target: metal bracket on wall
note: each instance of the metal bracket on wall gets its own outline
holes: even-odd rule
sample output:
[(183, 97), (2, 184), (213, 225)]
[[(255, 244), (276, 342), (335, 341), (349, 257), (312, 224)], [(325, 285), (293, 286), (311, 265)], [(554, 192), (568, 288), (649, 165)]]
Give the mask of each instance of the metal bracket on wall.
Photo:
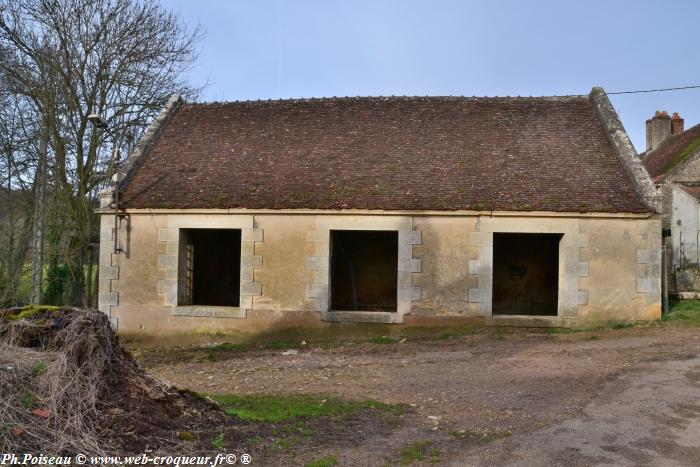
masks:
[[(116, 254), (123, 253), (128, 259), (129, 255), (129, 251), (131, 228), (131, 215), (124, 213), (115, 213), (114, 240), (114, 253)], [(118, 237), (119, 239), (118, 232), (122, 225), (122, 221), (125, 221), (125, 227), (126, 235), (125, 248), (122, 248), (119, 244)]]

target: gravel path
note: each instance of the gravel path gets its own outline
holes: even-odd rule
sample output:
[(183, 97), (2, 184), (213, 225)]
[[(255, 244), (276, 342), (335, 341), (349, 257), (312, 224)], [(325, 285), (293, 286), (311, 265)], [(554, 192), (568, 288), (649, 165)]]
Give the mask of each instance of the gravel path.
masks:
[(152, 373), (171, 383), (205, 393), (319, 393), (408, 404), (414, 409), (392, 433), (366, 440), (361, 446), (320, 446), (314, 451), (278, 461), (296, 465), (321, 454), (336, 454), (340, 465), (382, 465), (398, 463), (400, 448), (425, 440), (438, 452), (437, 465), (700, 465), (700, 331), (689, 327), (649, 326), (637, 328), (561, 335), (524, 331), (474, 334), (446, 340), (404, 342), (386, 345), (370, 344), (346, 344), (331, 346), (299, 345), (297, 354), (283, 355), (284, 350), (251, 350), (222, 353), (218, 362), (207, 361), (205, 350), (188, 349), (137, 351), (137, 355)]

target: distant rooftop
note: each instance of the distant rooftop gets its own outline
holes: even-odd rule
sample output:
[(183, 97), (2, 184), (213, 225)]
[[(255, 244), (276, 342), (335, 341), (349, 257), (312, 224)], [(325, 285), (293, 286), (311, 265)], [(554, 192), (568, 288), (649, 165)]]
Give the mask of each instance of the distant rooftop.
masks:
[(700, 151), (700, 124), (687, 130), (680, 134), (670, 136), (657, 148), (643, 156), (642, 162), (647, 169), (651, 177), (656, 180), (663, 179), (666, 174), (685, 160), (697, 151)]

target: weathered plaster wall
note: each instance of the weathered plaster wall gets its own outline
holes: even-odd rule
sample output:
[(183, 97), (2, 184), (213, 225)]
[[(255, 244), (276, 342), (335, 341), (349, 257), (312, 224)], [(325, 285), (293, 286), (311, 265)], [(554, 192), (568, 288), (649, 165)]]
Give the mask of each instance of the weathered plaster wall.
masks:
[[(317, 313), (309, 312), (310, 304), (305, 297), (304, 288), (309, 279), (305, 264), (306, 256), (312, 251), (305, 242), (306, 232), (313, 218), (274, 216), (254, 220), (253, 216), (140, 214), (130, 216), (129, 256), (110, 254), (113, 248), (112, 235), (113, 217), (109, 215), (102, 216), (102, 229), (100, 283), (100, 309), (110, 314), (121, 333), (161, 335), (183, 333), (224, 333), (259, 334), (287, 328), (321, 324)], [(241, 272), (241, 307), (237, 311), (222, 306), (222, 312), (206, 307), (177, 307), (177, 259), (180, 228), (238, 228), (242, 229)], [(120, 232), (121, 244), (125, 243), (126, 227)], [(264, 235), (270, 235), (268, 243), (263, 246)], [(263, 294), (261, 280), (268, 284)], [(263, 229), (268, 227), (270, 232), (265, 234)], [(263, 266), (263, 253), (266, 259)]]
[(263, 268), (255, 270), (255, 281), (264, 284), (261, 295), (253, 298), (253, 309), (268, 310), (296, 310), (311, 311), (315, 310), (315, 303), (306, 296), (306, 286), (314, 280), (314, 272), (305, 268), (306, 258), (315, 254), (314, 245), (307, 241), (307, 233), (315, 227), (315, 216), (256, 216), (256, 223), (265, 233), (264, 241), (257, 244), (255, 253), (263, 258)]
[(684, 267), (698, 262), (697, 249), (698, 227), (698, 213), (699, 205), (697, 200), (678, 186), (672, 185), (672, 196), (673, 204), (670, 219), (670, 225), (672, 233), (672, 261), (674, 268)]
[(468, 242), (474, 229), (478, 218), (446, 217), (416, 217), (414, 221), (415, 228), (421, 232), (422, 243), (413, 247), (413, 255), (421, 260), (421, 271), (413, 274), (414, 284), (422, 289), (421, 300), (413, 302), (412, 315), (455, 315), (478, 316), (478, 304), (468, 302), (469, 289), (478, 287), (478, 276), (469, 273), (469, 262), (478, 258), (479, 249)]
[(592, 219), (580, 221), (580, 230), (590, 238), (589, 244), (580, 250), (580, 258), (589, 264), (588, 274), (580, 279), (580, 287), (588, 292), (588, 302), (578, 309), (578, 321), (582, 323), (593, 323), (618, 320), (627, 321), (655, 319), (660, 317), (661, 297), (661, 232), (660, 218), (643, 221), (616, 219), (604, 220)]
[[(349, 325), (329, 322), (332, 318), (382, 323), (416, 323), (460, 317), (473, 317), (495, 323), (506, 323), (491, 315), (493, 232), (562, 233), (559, 255), (559, 314), (551, 323), (559, 325), (583, 325), (603, 321), (653, 319), (660, 315), (660, 219), (549, 217), (432, 216), (271, 214), (132, 214), (128, 256), (111, 254), (111, 216), (103, 215), (100, 277), (100, 308), (115, 318), (120, 332), (160, 335), (203, 332), (223, 332), (250, 336), (287, 328), (325, 328)], [(329, 232), (333, 229), (397, 230), (399, 234), (398, 312), (393, 314), (340, 315), (328, 310), (328, 276)], [(222, 312), (178, 306), (172, 295), (177, 286), (178, 229), (195, 227), (242, 228), (241, 309)]]
[[(696, 280), (696, 268), (692, 268), (682, 271), (677, 269), (685, 262), (694, 263), (697, 258), (697, 228), (699, 224), (698, 203), (687, 193), (678, 187), (678, 184), (700, 184), (700, 151), (697, 151), (684, 162), (676, 166), (666, 175), (660, 188), (664, 198), (663, 212), (664, 216), (664, 227), (671, 229), (672, 236), (670, 240), (668, 269), (669, 273), (669, 288), (684, 297), (696, 297), (700, 290), (699, 281)], [(681, 258), (681, 235), (683, 239), (684, 258)], [(680, 219), (681, 225), (677, 225)]]

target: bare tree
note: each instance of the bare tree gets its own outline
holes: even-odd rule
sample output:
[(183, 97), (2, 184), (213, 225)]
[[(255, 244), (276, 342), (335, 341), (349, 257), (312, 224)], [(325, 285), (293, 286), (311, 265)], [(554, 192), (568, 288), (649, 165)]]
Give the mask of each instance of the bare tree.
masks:
[[(198, 91), (186, 82), (181, 75), (197, 60), (197, 41), (201, 36), (199, 28), (189, 31), (179, 17), (151, 0), (0, 0), (0, 49), (8, 50), (11, 58), (0, 61), (0, 72), (5, 78), (9, 92), (25, 100), (32, 109), (36, 125), (46, 125), (49, 146), (47, 164), (47, 210), (51, 210), (50, 220), (60, 232), (57, 239), (54, 234), (50, 248), (58, 249), (70, 272), (71, 286), (68, 302), (87, 302), (84, 285), (93, 278), (86, 278), (84, 265), (91, 245), (97, 238), (97, 224), (94, 209), (97, 192), (107, 183), (115, 168), (110, 154), (115, 146), (122, 148), (124, 154), (163, 106), (171, 94), (178, 93), (193, 99)], [(95, 130), (86, 117), (92, 113), (100, 113), (109, 122), (109, 131)]]
[(0, 80), (0, 293), (0, 306), (13, 304), (28, 299), (18, 295), (19, 284), (28, 251), (32, 224), (27, 213), (32, 211), (32, 199), (31, 192), (32, 182), (29, 178), (34, 171), (35, 133), (31, 123), (24, 120), (25, 110), (22, 100), (4, 91)]

